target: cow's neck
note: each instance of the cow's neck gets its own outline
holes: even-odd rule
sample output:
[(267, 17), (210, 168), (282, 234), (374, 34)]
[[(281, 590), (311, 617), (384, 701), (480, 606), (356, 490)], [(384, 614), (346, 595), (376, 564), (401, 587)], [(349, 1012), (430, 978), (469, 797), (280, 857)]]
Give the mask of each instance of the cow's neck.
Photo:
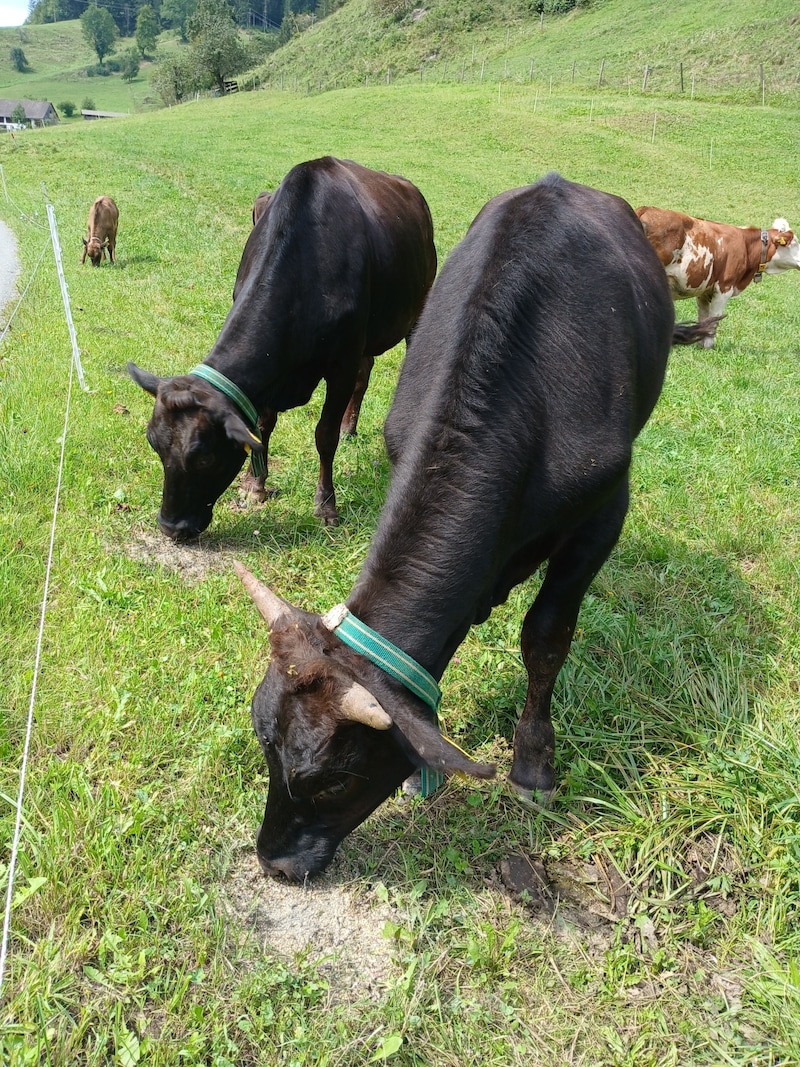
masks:
[(497, 498), (491, 517), (477, 500), (470, 500), (468, 494), (452, 491), (455, 483), (445, 477), (428, 481), (419, 496), (409, 496), (407, 482), (393, 483), (368, 556), (346, 604), (357, 617), (409, 654), (438, 680), (472, 624), (484, 620), (497, 599), (495, 586), (498, 564), (502, 565), (501, 538), (503, 529), (497, 516), (503, 512), (503, 501)]

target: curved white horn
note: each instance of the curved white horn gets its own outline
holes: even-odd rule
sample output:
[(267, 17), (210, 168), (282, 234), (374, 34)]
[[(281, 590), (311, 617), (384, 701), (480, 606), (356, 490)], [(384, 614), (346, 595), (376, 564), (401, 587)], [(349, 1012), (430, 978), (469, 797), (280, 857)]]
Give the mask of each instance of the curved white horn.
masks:
[(345, 693), (340, 706), (342, 713), (347, 720), (358, 722), (378, 730), (388, 730), (392, 725), (392, 719), (367, 689), (358, 683), (354, 683)]
[(233, 567), (266, 622), (271, 626), (279, 616), (292, 611), (291, 605), (280, 598), (261, 582), (238, 560), (233, 560)]

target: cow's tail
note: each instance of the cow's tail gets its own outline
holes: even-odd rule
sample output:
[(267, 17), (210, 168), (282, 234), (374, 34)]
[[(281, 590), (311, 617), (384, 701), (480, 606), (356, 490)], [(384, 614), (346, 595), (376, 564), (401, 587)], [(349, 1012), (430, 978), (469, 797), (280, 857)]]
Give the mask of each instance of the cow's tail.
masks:
[(698, 322), (676, 322), (673, 330), (672, 345), (686, 345), (703, 342), (704, 340), (713, 338), (719, 323), (725, 316), (720, 315), (710, 317)]

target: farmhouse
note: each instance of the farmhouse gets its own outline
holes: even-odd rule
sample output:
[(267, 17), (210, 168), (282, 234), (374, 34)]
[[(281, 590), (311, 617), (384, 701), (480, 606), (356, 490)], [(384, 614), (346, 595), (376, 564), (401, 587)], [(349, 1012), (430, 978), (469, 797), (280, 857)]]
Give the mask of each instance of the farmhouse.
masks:
[(32, 127), (53, 125), (59, 122), (58, 116), (55, 107), (46, 101), (0, 99), (0, 128), (5, 124), (11, 123), (13, 114), (19, 106), (23, 108), (26, 120)]

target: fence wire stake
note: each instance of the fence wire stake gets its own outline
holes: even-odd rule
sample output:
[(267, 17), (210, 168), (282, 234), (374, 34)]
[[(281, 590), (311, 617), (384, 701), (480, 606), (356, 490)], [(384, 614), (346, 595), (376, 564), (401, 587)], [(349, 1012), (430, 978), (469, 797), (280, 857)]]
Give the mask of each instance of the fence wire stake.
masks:
[(79, 383), (84, 392), (89, 392), (83, 372), (74, 324), (72, 317), (68, 291), (63, 269), (60, 246), (55, 219), (55, 213), (52, 204), (48, 201), (46, 206), (50, 229), (51, 237), (68, 328), (71, 342), (73, 359)]

